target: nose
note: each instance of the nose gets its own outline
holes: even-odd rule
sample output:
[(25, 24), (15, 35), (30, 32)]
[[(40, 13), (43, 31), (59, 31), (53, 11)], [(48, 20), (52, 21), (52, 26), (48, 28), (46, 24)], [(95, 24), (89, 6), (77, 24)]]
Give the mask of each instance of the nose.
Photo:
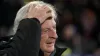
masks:
[(58, 38), (56, 31), (57, 30), (53, 30), (49, 33), (49, 37), (51, 37), (55, 39)]

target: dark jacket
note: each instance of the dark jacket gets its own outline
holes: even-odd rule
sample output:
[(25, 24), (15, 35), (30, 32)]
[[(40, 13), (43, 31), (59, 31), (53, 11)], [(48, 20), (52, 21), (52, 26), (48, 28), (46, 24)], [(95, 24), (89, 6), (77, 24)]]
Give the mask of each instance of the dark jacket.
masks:
[(36, 19), (23, 19), (22, 22), (21, 20), (16, 33), (13, 37), (13, 39), (11, 38), (13, 40), (9, 42), (11, 43), (6, 43), (1, 49), (2, 44), (0, 47), (1, 48), (0, 52), (0, 56), (38, 56), (39, 52), (40, 44), (41, 30), (41, 27), (39, 21)]

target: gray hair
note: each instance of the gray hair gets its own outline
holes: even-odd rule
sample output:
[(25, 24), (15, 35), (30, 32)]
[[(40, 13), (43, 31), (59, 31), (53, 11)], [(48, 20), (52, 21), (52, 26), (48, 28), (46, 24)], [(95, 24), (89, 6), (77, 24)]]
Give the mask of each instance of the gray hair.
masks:
[(56, 19), (57, 17), (57, 15), (55, 9), (52, 5), (45, 3), (42, 1), (34, 1), (30, 2), (24, 6), (19, 10), (17, 14), (14, 22), (14, 26), (12, 28), (12, 32), (11, 30), (10, 35), (14, 34), (13, 35), (16, 33), (19, 23), (23, 18), (24, 20), (26, 15), (27, 15), (29, 8), (30, 5), (37, 5), (35, 6), (42, 5), (46, 5), (49, 9), (50, 7), (50, 9), (52, 13), (53, 18)]

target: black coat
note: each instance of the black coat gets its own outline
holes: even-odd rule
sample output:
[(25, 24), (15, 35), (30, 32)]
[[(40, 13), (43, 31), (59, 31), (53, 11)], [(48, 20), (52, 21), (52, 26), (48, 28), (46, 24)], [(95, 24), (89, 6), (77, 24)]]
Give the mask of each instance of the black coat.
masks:
[(2, 55), (9, 56), (38, 56), (39, 52), (40, 44), (41, 30), (41, 27), (39, 21), (36, 19), (23, 19), (20, 23), (18, 27), (17, 31), (13, 38), (13, 40), (7, 45), (6, 43), (6, 46), (4, 44), (4, 47), (5, 47), (7, 48), (4, 48), (1, 50), (0, 51), (0, 56), (4, 56)]

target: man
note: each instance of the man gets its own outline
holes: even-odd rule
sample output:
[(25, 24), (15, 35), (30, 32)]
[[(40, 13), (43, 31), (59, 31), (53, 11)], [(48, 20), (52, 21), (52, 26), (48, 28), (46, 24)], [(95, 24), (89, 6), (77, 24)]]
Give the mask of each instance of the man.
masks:
[(33, 1), (35, 2), (31, 2), (22, 7), (18, 12), (14, 23), (14, 27), (12, 28), (10, 33), (8, 34), (10, 35), (14, 35), (13, 38), (14, 39), (10, 38), (10, 40), (12, 39), (12, 41), (8, 41), (7, 43), (4, 41), (3, 41), (0, 43), (4, 42), (3, 45), (0, 46), (0, 56), (38, 56), (40, 48), (40, 44), (41, 30), (41, 24), (44, 24), (42, 23), (46, 21), (44, 20), (51, 18), (52, 14), (50, 13), (51, 9), (49, 9), (46, 3), (39, 1)]
[(58, 55), (57, 53), (61, 54), (58, 52), (62, 50), (60, 50), (56, 51), (55, 46), (55, 42), (57, 38), (56, 29), (56, 24), (55, 20), (57, 16), (56, 12), (55, 11), (55, 10), (52, 5), (44, 3), (45, 2), (38, 1), (34, 1), (32, 2), (31, 2), (27, 4), (18, 11), (16, 18), (14, 23), (13, 32), (9, 33), (12, 34), (10, 35), (15, 34), (13, 38), (13, 42), (10, 43), (10, 45), (11, 47), (6, 49), (7, 54), (10, 56), (39, 56), (37, 55), (44, 56), (53, 56), (57, 54)]
[[(37, 18), (40, 22), (41, 25), (41, 33), (40, 37), (41, 35), (40, 45), (40, 49), (43, 53), (44, 56), (50, 56), (50, 55), (54, 50), (55, 48), (54, 47), (57, 36), (56, 31), (56, 25), (55, 20), (57, 16), (56, 12), (55, 11), (55, 10), (52, 5), (48, 4), (45, 3), (40, 1), (35, 1), (37, 2), (33, 1), (35, 2), (31, 2), (27, 5), (26, 6), (27, 8), (24, 7), (20, 10), (19, 11), (15, 20), (15, 24), (19, 23), (18, 22), (17, 20), (21, 21), (20, 20), (20, 19), (24, 19), (25, 18), (18, 18), (16, 18), (20, 16), (21, 13), (21, 16), (22, 17), (22, 15), (23, 15), (25, 14), (25, 10), (28, 9), (28, 12), (26, 11), (27, 14), (24, 16), (27, 18)], [(15, 28), (19, 25), (15, 25), (14, 28), (14, 34), (16, 32), (17, 28)], [(45, 14), (41, 16), (40, 11), (42, 13), (47, 12)], [(46, 18), (46, 20), (40, 19), (42, 18)], [(22, 11), (24, 10), (24, 14), (23, 13)], [(45, 22), (42, 22), (40, 21), (44, 21)], [(44, 10), (45, 8), (45, 12)]]

